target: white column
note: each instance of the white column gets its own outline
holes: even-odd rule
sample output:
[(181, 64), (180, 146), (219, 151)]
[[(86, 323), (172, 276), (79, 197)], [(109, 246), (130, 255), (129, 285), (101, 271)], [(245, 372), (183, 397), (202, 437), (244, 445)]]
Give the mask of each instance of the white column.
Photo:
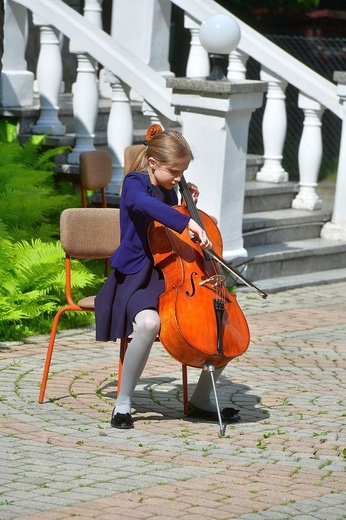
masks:
[(327, 239), (346, 241), (346, 165), (346, 72), (334, 72), (334, 80), (338, 82), (337, 88), (337, 92), (340, 98), (343, 108), (343, 116), (338, 165), (333, 214), (331, 222), (326, 223), (322, 229), (321, 236)]
[(170, 71), (169, 56), (170, 26), (171, 10), (171, 4), (170, 0), (117, 0), (113, 2), (111, 34), (116, 41), (123, 45), (138, 58), (165, 77), (172, 77), (172, 72)]
[(33, 87), (34, 77), (33, 73), (27, 70), (27, 64), (25, 60), (25, 53), (28, 33), (27, 14), (27, 9), (11, 0), (6, 0), (5, 5), (4, 32), (4, 45), (2, 61), (2, 68), (0, 84), (1, 100), (2, 107), (24, 107), (33, 105)]
[(42, 134), (65, 135), (66, 129), (59, 120), (59, 97), (61, 88), (63, 73), (60, 42), (60, 34), (58, 30), (51, 26), (42, 24), (42, 21), (34, 17), (34, 24), (40, 26), (40, 50), (37, 67), (37, 83), (40, 101), (40, 115), (38, 120), (32, 129), (33, 133)]
[(195, 159), (191, 162), (185, 178), (197, 184), (201, 193), (198, 205), (199, 209), (216, 218), (222, 235), (224, 248), (223, 255), (227, 260), (248, 255), (243, 245), (242, 228), (246, 171), (246, 161), (249, 123), (253, 111), (261, 106), (266, 85), (261, 82), (246, 81), (242, 82), (209, 81), (184, 78), (168, 79), (167, 86), (173, 88), (172, 103), (179, 111), (183, 129), (183, 134), (191, 146)]
[(263, 67), (260, 76), (262, 80), (268, 82), (268, 87), (266, 99), (266, 105), (264, 113), (262, 127), (264, 151), (264, 162), (263, 166), (256, 176), (257, 181), (280, 183), (288, 181), (288, 174), (282, 166), (283, 150), (286, 136), (287, 124), (287, 119), (285, 102), (286, 98), (285, 91), (288, 83), (272, 72)]
[(186, 71), (186, 77), (191, 78), (205, 78), (209, 75), (210, 69), (209, 59), (208, 54), (201, 44), (199, 37), (200, 25), (192, 19), (185, 13), (184, 20), (184, 27), (190, 30), (191, 36), (190, 47)]
[(299, 192), (292, 203), (292, 208), (312, 210), (321, 209), (322, 203), (316, 192), (317, 182), (323, 155), (322, 133), (321, 129), (322, 125), (321, 120), (324, 109), (320, 104), (307, 95), (300, 92), (298, 99), (298, 106), (304, 111), (304, 119), (302, 136), (300, 142), (298, 154), (299, 174)]
[[(86, 54), (81, 52), (79, 48), (75, 47), (79, 43), (71, 43), (69, 51), (77, 53), (77, 60), (78, 64), (76, 81), (73, 92), (73, 109), (76, 137), (75, 145), (72, 151), (68, 156), (68, 164), (78, 164), (81, 152), (95, 149), (94, 143), (96, 122), (97, 120), (99, 95), (97, 74), (99, 69), (96, 61)], [(98, 27), (102, 28), (102, 0), (85, 0), (83, 14), (86, 19)]]
[(131, 108), (128, 89), (120, 80), (108, 71), (105, 79), (110, 82), (112, 90), (111, 107), (107, 130), (108, 142), (108, 146), (112, 157), (113, 169), (113, 174), (111, 182), (107, 189), (107, 193), (117, 195), (119, 194), (121, 185), (123, 179), (124, 157), (124, 149), (132, 144), (133, 132), (133, 128)]
[[(111, 36), (139, 59), (166, 78), (175, 76), (170, 70), (169, 57), (171, 5), (171, 0), (113, 0), (112, 13)], [(130, 92), (130, 98), (136, 101), (140, 101), (143, 99), (136, 93), (136, 86), (134, 85)]]

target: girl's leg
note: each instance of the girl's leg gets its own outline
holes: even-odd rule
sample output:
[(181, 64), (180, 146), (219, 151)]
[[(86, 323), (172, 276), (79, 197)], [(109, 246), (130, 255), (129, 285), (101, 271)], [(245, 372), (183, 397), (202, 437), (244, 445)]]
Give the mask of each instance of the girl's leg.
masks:
[[(187, 406), (187, 416), (191, 417), (200, 418), (207, 420), (215, 421), (219, 420), (216, 403), (211, 401), (211, 395), (213, 391), (213, 385), (211, 375), (208, 370), (202, 370), (199, 380)], [(230, 423), (239, 421), (240, 419), (239, 410), (229, 407), (227, 407), (220, 411), (222, 421)], [(214, 370), (214, 375), (215, 383), (220, 376), (224, 368)]]
[[(211, 400), (211, 395), (213, 391), (213, 386), (212, 382), (211, 375), (208, 370), (202, 370), (198, 382), (189, 402), (198, 408), (209, 411), (216, 411), (216, 406)], [(214, 378), (216, 382), (224, 369), (224, 367), (214, 370)]]
[(122, 373), (122, 379), (120, 391), (116, 401), (116, 406), (113, 412), (113, 416), (118, 413), (122, 414), (131, 413), (131, 403), (133, 393), (147, 361), (152, 345), (159, 331), (160, 325), (160, 321), (158, 313), (154, 310), (150, 309), (146, 309), (138, 313), (135, 317), (136, 328), (134, 336), (128, 346), (126, 351)]

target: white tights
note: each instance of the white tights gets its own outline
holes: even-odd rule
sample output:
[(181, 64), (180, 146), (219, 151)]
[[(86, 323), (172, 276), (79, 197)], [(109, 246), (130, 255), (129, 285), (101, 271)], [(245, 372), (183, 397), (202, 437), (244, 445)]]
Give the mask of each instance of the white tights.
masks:
[[(127, 348), (123, 366), (121, 388), (116, 403), (114, 413), (131, 413), (131, 404), (133, 393), (146, 364), (151, 348), (160, 328), (160, 321), (158, 313), (154, 310), (150, 309), (145, 309), (137, 314), (134, 321), (136, 325), (135, 333)], [(215, 405), (211, 402), (210, 397), (213, 387), (210, 372), (202, 370), (200, 377), (192, 396), (190, 402), (196, 406), (205, 410), (215, 410)], [(216, 369), (214, 373), (215, 382), (220, 375), (223, 369)]]

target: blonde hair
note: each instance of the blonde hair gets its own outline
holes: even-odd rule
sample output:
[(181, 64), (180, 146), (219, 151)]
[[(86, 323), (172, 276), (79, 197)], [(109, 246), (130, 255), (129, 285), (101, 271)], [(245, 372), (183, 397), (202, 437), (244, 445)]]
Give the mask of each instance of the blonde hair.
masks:
[(146, 147), (139, 152), (132, 164), (129, 171), (147, 172), (148, 168), (148, 160), (150, 156), (157, 162), (166, 164), (172, 162), (178, 158), (183, 158), (187, 157), (191, 160), (194, 158), (190, 147), (187, 141), (179, 132), (171, 130), (166, 130), (154, 135), (150, 139), (146, 141)]

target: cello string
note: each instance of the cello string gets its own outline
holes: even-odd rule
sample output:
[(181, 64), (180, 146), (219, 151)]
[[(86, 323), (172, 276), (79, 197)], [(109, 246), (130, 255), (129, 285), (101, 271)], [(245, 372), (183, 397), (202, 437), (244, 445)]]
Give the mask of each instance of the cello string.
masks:
[[(179, 188), (184, 199), (186, 205), (191, 217), (205, 230), (205, 227), (203, 223), (199, 213), (197, 207), (192, 198), (192, 195), (189, 189), (186, 181), (183, 176), (179, 184)], [(219, 275), (221, 271), (220, 264), (215, 259), (211, 257), (207, 258), (208, 254), (202, 251), (205, 261), (209, 261), (208, 262), (212, 269), (210, 269), (215, 276)], [(216, 289), (217, 294), (220, 298), (224, 299), (223, 295), (224, 291), (224, 286), (222, 283), (222, 288), (220, 288), (220, 284), (217, 284)]]

